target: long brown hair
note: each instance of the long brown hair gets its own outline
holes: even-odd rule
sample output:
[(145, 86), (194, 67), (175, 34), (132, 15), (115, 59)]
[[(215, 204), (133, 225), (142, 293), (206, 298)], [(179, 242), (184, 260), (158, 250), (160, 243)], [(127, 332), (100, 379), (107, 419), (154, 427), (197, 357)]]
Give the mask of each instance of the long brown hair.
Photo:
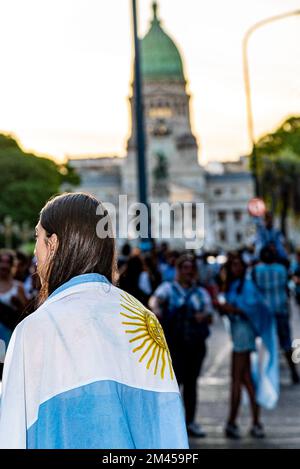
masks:
[[(49, 200), (41, 211), (40, 216), (40, 223), (46, 232), (47, 238), (56, 233), (58, 240), (58, 246), (54, 255), (47, 268), (43, 285), (40, 292), (38, 304), (42, 303), (55, 289), (77, 275), (88, 273), (98, 273), (104, 275), (110, 282), (115, 283), (117, 274), (115, 240), (112, 234), (111, 221), (107, 211), (97, 199), (89, 194), (79, 193), (65, 193)], [(108, 226), (107, 232), (111, 236), (101, 237), (97, 236), (97, 223), (104, 218)], [(101, 215), (97, 214), (100, 205)]]

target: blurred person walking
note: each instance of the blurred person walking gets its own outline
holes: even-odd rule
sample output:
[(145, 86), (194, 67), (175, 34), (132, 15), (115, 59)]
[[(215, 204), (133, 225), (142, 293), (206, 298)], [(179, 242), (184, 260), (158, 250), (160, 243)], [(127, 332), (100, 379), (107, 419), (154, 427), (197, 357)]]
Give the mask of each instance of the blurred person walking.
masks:
[(130, 244), (126, 242), (122, 247), (121, 250), (120, 254), (118, 258), (118, 269), (120, 270), (128, 261), (130, 257), (132, 249), (131, 248)]
[(168, 251), (166, 254), (166, 261), (161, 263), (160, 266), (160, 270), (162, 277), (162, 281), (164, 282), (166, 281), (171, 282), (175, 280), (176, 272), (176, 262), (180, 255), (178, 251), (172, 250), (174, 251)]
[(298, 248), (296, 255), (295, 264), (293, 265), (292, 272), (291, 271), (293, 281), (295, 286), (295, 298), (298, 306), (300, 307), (300, 251)]
[(27, 304), (27, 300), (22, 283), (20, 281), (13, 279), (15, 256), (13, 252), (4, 250), (0, 252), (0, 342), (1, 346), (0, 357), (0, 374), (2, 377), (3, 363), (7, 347), (12, 334), (13, 330), (17, 323), (19, 316)]
[(260, 253), (263, 248), (272, 246), (276, 254), (278, 261), (285, 264), (287, 261), (287, 253), (285, 247), (285, 238), (280, 230), (274, 227), (274, 218), (272, 212), (269, 211), (265, 213), (264, 218), (258, 217), (253, 217), (257, 229), (255, 245), (256, 249), (255, 253), (258, 260), (260, 257)]
[(0, 254), (0, 301), (8, 306), (13, 309), (18, 311), (22, 311), (27, 302), (24, 289), (22, 283), (18, 280), (14, 280), (14, 264), (15, 258), (13, 252), (3, 251)]
[(146, 295), (146, 302), (148, 303), (149, 298), (156, 289), (161, 283), (162, 277), (161, 279), (161, 274), (158, 268), (156, 259), (152, 255), (148, 254), (143, 258), (143, 266), (144, 270), (140, 273), (138, 285), (140, 290)]
[(253, 268), (253, 278), (276, 321), (278, 338), (281, 347), (284, 352), (291, 374), (291, 379), (294, 384), (298, 384), (300, 380), (296, 366), (292, 359), (293, 352), (292, 343), (289, 310), (288, 285), (289, 278), (288, 273), (285, 267), (277, 262), (274, 252), (269, 246), (262, 249), (260, 257), (261, 262)]
[(14, 279), (19, 281), (23, 286), (26, 297), (30, 300), (34, 297), (34, 282), (32, 273), (33, 269), (32, 263), (32, 259), (21, 251), (16, 251), (16, 265), (14, 275)]
[(204, 288), (210, 294), (213, 306), (217, 305), (217, 297), (218, 291), (217, 276), (218, 276), (222, 267), (217, 263), (215, 255), (214, 257), (213, 255), (214, 261), (211, 265), (208, 261), (210, 255), (209, 253), (205, 253), (197, 258), (196, 263), (197, 261), (198, 279), (199, 285)]
[[(237, 421), (241, 401), (242, 389), (245, 388), (249, 397), (252, 416), (252, 426), (250, 430), (251, 436), (255, 438), (263, 438), (265, 434), (260, 418), (260, 405), (270, 408), (274, 407), (278, 397), (278, 370), (275, 325), (271, 315), (264, 303), (263, 299), (254, 282), (247, 274), (247, 267), (241, 257), (232, 255), (226, 266), (227, 275), (223, 285), (224, 297), (220, 295), (219, 302), (219, 310), (229, 318), (231, 335), (233, 347), (232, 354), (230, 410), (225, 430), (226, 436), (238, 440), (241, 436)], [(251, 365), (251, 353), (256, 351), (256, 336), (260, 336), (268, 351), (266, 363), (261, 367), (257, 364), (255, 371)], [(264, 370), (264, 374), (260, 375), (261, 370)]]
[(140, 281), (140, 277), (143, 271), (144, 271), (143, 262), (141, 255), (134, 255), (130, 257), (120, 270), (119, 283), (120, 288), (129, 293), (138, 299), (142, 303), (146, 306), (148, 301), (149, 295), (141, 288)]
[(150, 307), (160, 319), (169, 345), (176, 376), (179, 384), (183, 386), (183, 396), (185, 405), (186, 419), (188, 431), (191, 436), (204, 437), (205, 433), (200, 425), (195, 421), (197, 401), (197, 381), (206, 353), (206, 340), (209, 335), (209, 325), (212, 320), (212, 305), (208, 292), (197, 285), (197, 268), (195, 259), (188, 255), (182, 255), (176, 262), (176, 279), (172, 282), (163, 282), (155, 291), (149, 302)]
[(215, 265), (209, 263), (208, 260), (210, 256), (210, 253), (203, 253), (197, 260), (198, 277), (201, 285), (206, 288), (211, 285), (216, 283), (215, 282), (215, 277), (217, 273), (217, 271)]

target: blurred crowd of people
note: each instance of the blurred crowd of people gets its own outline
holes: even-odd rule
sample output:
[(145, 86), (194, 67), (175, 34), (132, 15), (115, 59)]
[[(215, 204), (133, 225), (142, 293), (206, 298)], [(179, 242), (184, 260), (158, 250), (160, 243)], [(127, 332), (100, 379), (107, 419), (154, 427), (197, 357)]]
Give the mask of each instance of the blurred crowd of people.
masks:
[[(197, 399), (197, 381), (207, 350), (207, 339), (216, 314), (221, 315), (230, 332), (232, 344), (231, 393), (228, 419), (225, 426), (226, 437), (237, 439), (242, 437), (237, 422), (243, 388), (247, 393), (252, 415), (252, 422), (250, 433), (254, 438), (262, 438), (265, 434), (260, 415), (260, 404), (270, 409), (275, 405), (279, 393), (276, 371), (279, 359), (279, 349), (283, 351), (293, 384), (298, 384), (300, 380), (296, 365), (293, 361), (290, 298), (293, 294), (300, 307), (300, 252), (288, 252), (284, 236), (274, 225), (272, 213), (267, 212), (263, 218), (257, 216), (254, 220), (256, 227), (256, 237), (252, 245), (234, 252), (204, 252), (200, 254), (179, 252), (169, 248), (164, 242), (150, 253), (142, 254), (136, 249), (131, 249), (129, 244), (124, 245), (119, 259), (120, 287), (135, 296), (158, 316), (163, 327), (171, 354), (176, 377), (182, 388), (188, 430), (190, 435), (204, 437), (205, 433), (200, 424), (195, 420)], [(255, 379), (251, 358), (257, 349), (258, 337), (263, 342), (270, 356), (265, 387), (273, 390), (260, 389)]]
[[(268, 342), (272, 328), (276, 329), (278, 341), (290, 370), (292, 383), (299, 384), (299, 375), (295, 364), (292, 359), (292, 335), (290, 321), (290, 297), (293, 293), (300, 308), (300, 252), (288, 254), (281, 233), (274, 228), (271, 214), (266, 214), (265, 219), (257, 219), (257, 237), (253, 245), (235, 252), (207, 253), (181, 252), (171, 249), (167, 243), (162, 243), (145, 253), (127, 243), (123, 245), (118, 257), (119, 287), (134, 296), (147, 308), (151, 309), (160, 320), (168, 343), (177, 380), (182, 389), (188, 431), (191, 436), (204, 437), (206, 433), (196, 420), (197, 394), (197, 382), (208, 349), (207, 343), (216, 315), (220, 315), (228, 326), (232, 342), (231, 393), (228, 418), (225, 427), (226, 437), (238, 439), (241, 435), (237, 422), (243, 388), (247, 391), (252, 417), (251, 435), (256, 438), (262, 438), (264, 434), (251, 362), (251, 353), (257, 349), (257, 337)], [(33, 257), (27, 256), (21, 252), (2, 250), (0, 254), (0, 361), (3, 361), (7, 345), (15, 326), (24, 316), (34, 310), (36, 297), (40, 287)]]
[(4, 249), (0, 251), (0, 377), (1, 379), (3, 368), (3, 363), (7, 346), (13, 331), (16, 326), (24, 317), (35, 309), (35, 301), (40, 287), (33, 256), (28, 256), (20, 251), (13, 251)]

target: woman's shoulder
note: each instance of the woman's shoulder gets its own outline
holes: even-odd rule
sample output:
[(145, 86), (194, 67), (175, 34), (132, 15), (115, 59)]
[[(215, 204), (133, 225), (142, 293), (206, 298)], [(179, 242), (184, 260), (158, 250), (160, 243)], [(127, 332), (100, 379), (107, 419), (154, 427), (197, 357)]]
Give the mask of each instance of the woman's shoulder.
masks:
[[(49, 325), (45, 321), (45, 315), (41, 314), (43, 308), (41, 306), (32, 313), (27, 316), (21, 320), (14, 330), (13, 334), (14, 342), (18, 344), (30, 344), (37, 347), (39, 339), (47, 337), (49, 330)], [(23, 351), (23, 345), (22, 346)]]
[(44, 315), (41, 313), (46, 311), (44, 310), (46, 309), (44, 305), (41, 305), (31, 313), (24, 317), (17, 326), (16, 329), (25, 329), (31, 326), (32, 325), (36, 325), (39, 323), (44, 321)]

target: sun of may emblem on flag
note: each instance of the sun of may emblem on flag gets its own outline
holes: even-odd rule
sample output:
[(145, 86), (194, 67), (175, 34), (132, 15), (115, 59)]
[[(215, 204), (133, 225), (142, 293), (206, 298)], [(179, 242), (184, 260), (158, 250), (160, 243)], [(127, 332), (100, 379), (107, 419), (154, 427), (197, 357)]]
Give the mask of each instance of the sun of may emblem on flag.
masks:
[(163, 380), (164, 379), (167, 362), (171, 379), (174, 380), (174, 374), (170, 354), (164, 334), (163, 330), (156, 316), (141, 303), (133, 297), (127, 293), (121, 296), (123, 300), (120, 305), (127, 311), (119, 313), (128, 320), (122, 322), (123, 325), (135, 327), (134, 328), (125, 330), (126, 333), (134, 335), (129, 342), (132, 343), (136, 342), (140, 344), (132, 350), (133, 354), (139, 351), (143, 352), (139, 359), (140, 362), (147, 358), (148, 359), (146, 367), (149, 370), (152, 364), (153, 370), (155, 376), (160, 369), (160, 375)]

